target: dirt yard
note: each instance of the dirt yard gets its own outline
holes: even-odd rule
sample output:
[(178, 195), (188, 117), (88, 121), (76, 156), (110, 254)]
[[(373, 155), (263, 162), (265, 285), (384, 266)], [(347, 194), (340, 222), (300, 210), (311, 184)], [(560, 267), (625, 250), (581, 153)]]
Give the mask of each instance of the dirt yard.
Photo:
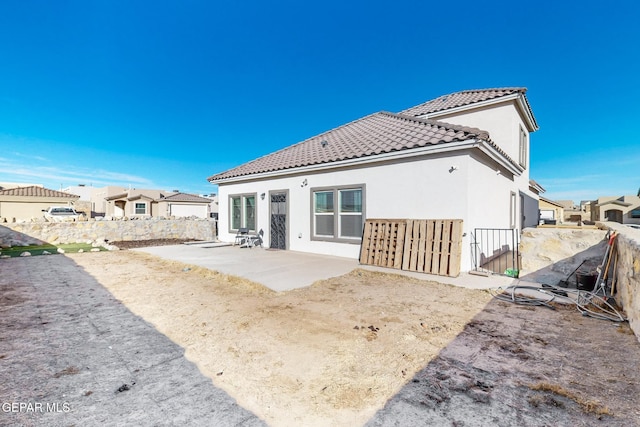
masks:
[(229, 392), (238, 402), (273, 426), (419, 425), (510, 425), (640, 426), (640, 345), (627, 326), (585, 317), (570, 309), (530, 308), (494, 300), (489, 293), (403, 277), (360, 270), (301, 289), (278, 294), (259, 285), (194, 266), (174, 263), (131, 251), (68, 255), (133, 311), (186, 350), (186, 354), (214, 384)]

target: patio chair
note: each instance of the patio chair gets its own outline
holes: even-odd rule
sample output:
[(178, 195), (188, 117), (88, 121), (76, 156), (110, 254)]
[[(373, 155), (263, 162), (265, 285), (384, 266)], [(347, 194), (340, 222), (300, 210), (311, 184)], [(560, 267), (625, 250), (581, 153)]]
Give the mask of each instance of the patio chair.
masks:
[(262, 247), (263, 243), (262, 236), (265, 233), (261, 230), (259, 233), (255, 234), (249, 233), (247, 230), (247, 233), (242, 235), (236, 236), (236, 241), (240, 241), (240, 248), (252, 248), (258, 246)]
[(249, 237), (249, 229), (247, 228), (239, 228), (235, 237), (234, 244), (235, 245), (239, 244), (241, 245), (245, 244)]

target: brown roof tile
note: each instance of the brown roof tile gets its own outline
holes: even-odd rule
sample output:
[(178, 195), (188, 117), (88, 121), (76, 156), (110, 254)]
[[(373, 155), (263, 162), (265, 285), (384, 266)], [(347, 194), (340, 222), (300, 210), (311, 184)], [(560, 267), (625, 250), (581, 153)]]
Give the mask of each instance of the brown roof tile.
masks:
[(454, 108), (494, 99), (518, 93), (525, 94), (527, 89), (522, 87), (509, 87), (505, 88), (497, 88), (474, 90), (467, 90), (446, 95), (441, 96), (437, 98), (405, 110), (400, 113), (405, 115), (418, 116), (442, 111)]
[(0, 190), (0, 196), (42, 197), (53, 197), (64, 198), (79, 199), (80, 196), (59, 191), (49, 189), (37, 186), (30, 186), (26, 187), (20, 187), (9, 189), (4, 190)]
[(479, 129), (449, 124), (441, 122), (385, 112), (379, 112), (362, 118), (296, 144), (208, 178), (212, 182), (230, 178), (320, 164), (371, 156), (378, 154), (458, 141), (470, 140), (475, 138), (489, 141), (488, 133)]
[(160, 201), (185, 202), (211, 203), (213, 200), (207, 198), (196, 195), (184, 193), (176, 193), (159, 199), (157, 200)]

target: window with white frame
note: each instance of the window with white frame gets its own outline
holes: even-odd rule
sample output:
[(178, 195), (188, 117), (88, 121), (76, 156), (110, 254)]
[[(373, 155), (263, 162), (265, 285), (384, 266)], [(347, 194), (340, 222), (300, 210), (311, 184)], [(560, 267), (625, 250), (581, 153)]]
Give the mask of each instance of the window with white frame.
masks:
[(312, 189), (312, 230), (311, 234), (313, 240), (322, 240), (352, 242), (360, 242), (364, 220), (364, 185), (355, 186)]
[(523, 168), (527, 168), (527, 159), (528, 135), (522, 126), (520, 126), (519, 139), (519, 163)]
[(147, 214), (147, 210), (146, 208), (147, 204), (143, 202), (136, 202), (134, 208), (136, 216), (137, 215), (142, 215)]
[(517, 220), (517, 202), (516, 193), (512, 191), (511, 193), (510, 191), (510, 226), (511, 230), (516, 228)]
[(229, 197), (230, 219), (230, 231), (236, 231), (241, 228), (247, 228), (251, 231), (256, 231), (256, 194), (250, 194), (232, 195)]

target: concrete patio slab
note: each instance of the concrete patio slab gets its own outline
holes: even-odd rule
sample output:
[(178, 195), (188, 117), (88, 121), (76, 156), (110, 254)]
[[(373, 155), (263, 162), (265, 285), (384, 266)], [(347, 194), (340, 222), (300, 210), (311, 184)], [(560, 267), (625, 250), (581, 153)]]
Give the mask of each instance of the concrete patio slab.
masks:
[(198, 245), (175, 245), (140, 248), (134, 250), (158, 256), (162, 258), (199, 266), (227, 274), (241, 277), (264, 285), (273, 290), (280, 292), (308, 286), (317, 281), (339, 276), (358, 268), (390, 274), (399, 274), (424, 280), (429, 280), (474, 289), (488, 289), (508, 286), (514, 282), (513, 278), (501, 276), (492, 276), (486, 277), (463, 273), (454, 278), (386, 268), (362, 265), (355, 259), (290, 251), (269, 250), (262, 248), (244, 248), (226, 245), (212, 246), (208, 244)]
[(222, 246), (214, 247), (191, 245), (171, 245), (154, 247), (138, 248), (132, 250), (148, 253), (166, 259), (195, 265), (217, 271), (221, 273), (237, 276), (262, 284), (273, 290), (280, 292), (308, 286), (317, 281), (346, 274), (358, 267), (358, 261), (354, 259), (304, 253), (292, 251), (280, 251), (261, 248), (242, 248), (238, 246)]

